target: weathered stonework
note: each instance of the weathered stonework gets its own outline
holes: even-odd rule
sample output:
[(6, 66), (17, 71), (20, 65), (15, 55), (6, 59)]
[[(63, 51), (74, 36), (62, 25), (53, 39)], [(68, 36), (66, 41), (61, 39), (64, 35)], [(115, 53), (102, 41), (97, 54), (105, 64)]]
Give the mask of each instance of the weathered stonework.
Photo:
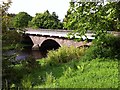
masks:
[(51, 37), (37, 36), (29, 35), (29, 36), (31, 39), (34, 45), (33, 44), (33, 49), (36, 50), (38, 50), (40, 46), (41, 46), (44, 41), (50, 39), (56, 41), (61, 47), (64, 46), (68, 46), (68, 47), (72, 46), (79, 47), (83, 46), (87, 46), (91, 45), (91, 42), (87, 43), (83, 42), (85, 41), (76, 42), (76, 41), (63, 38), (55, 37)]

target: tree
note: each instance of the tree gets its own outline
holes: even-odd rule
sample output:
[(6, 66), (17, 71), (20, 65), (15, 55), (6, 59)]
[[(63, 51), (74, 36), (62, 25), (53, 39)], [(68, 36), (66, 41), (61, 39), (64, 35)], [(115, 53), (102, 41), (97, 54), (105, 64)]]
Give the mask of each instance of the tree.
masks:
[(14, 23), (13, 22), (14, 26), (14, 27), (19, 28), (24, 28), (28, 26), (28, 23), (32, 18), (28, 13), (24, 12), (19, 12), (15, 17), (13, 21)]
[(35, 17), (30, 21), (32, 22), (29, 22), (29, 26), (34, 27), (32, 28), (37, 28), (50, 29), (62, 29), (63, 25), (62, 24), (58, 18), (58, 17), (54, 11), (51, 15), (48, 10), (46, 11), (43, 13), (37, 13)]
[(4, 1), (0, 6), (0, 11), (2, 22), (1, 21), (2, 25), (2, 32), (4, 33), (8, 28), (10, 21), (10, 17), (8, 16), (8, 12), (7, 12), (12, 2), (11, 1), (6, 3)]
[(10, 15), (7, 11), (11, 4), (11, 2), (5, 3), (3, 2), (1, 7), (3, 8), (0, 8), (0, 12), (2, 13), (2, 33), (0, 37), (2, 36), (2, 40), (1, 39), (0, 41), (2, 41), (2, 45), (1, 44), (2, 48), (1, 47), (2, 51), (1, 49), (2, 53), (2, 62), (0, 59), (0, 63), (2, 63), (2, 69), (1, 68), (0, 70), (2, 70), (2, 85), (2, 89), (6, 89), (10, 88), (10, 86), (13, 82), (14, 78), (13, 80), (13, 76), (17, 75), (16, 74), (16, 73), (13, 67), (14, 67), (14, 64), (11, 62), (15, 60), (16, 55), (12, 55), (10, 56), (5, 54), (5, 51), (8, 51), (12, 48), (10, 47), (14, 47), (15, 50), (17, 46), (18, 49), (18, 44), (20, 41), (20, 37), (21, 35), (15, 31), (9, 31), (7, 30), (10, 25), (11, 20), (14, 15)]
[(7, 17), (8, 16), (10, 20), (8, 26), (10, 28), (14, 28), (14, 24), (13, 26), (14, 22), (15, 21), (13, 21), (16, 15), (17, 14), (9, 13), (8, 13)]
[(120, 12), (120, 1), (118, 2), (109, 2), (106, 4), (103, 3), (105, 2), (81, 2), (81, 0), (77, 0), (76, 2), (70, 2), (70, 7), (67, 13), (67, 14), (64, 19), (64, 26), (65, 28), (74, 30), (74, 33), (72, 33), (73, 35), (77, 32), (79, 36), (84, 35), (85, 35), (85, 33), (89, 30), (96, 34), (96, 36), (99, 36), (104, 34), (109, 30), (120, 31), (120, 21), (119, 17), (120, 13), (119, 10)]

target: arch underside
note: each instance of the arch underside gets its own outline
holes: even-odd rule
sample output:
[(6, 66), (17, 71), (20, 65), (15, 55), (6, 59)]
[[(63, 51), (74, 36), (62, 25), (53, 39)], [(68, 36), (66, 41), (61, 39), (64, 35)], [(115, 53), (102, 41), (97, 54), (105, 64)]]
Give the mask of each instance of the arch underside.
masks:
[(54, 40), (50, 39), (45, 39), (47, 40), (43, 41), (40, 47), (40, 49), (45, 50), (54, 50), (59, 48), (60, 47), (59, 43)]
[(21, 42), (24, 46), (25, 47), (32, 48), (32, 47), (34, 44), (32, 39), (27, 35), (23, 35), (22, 38)]

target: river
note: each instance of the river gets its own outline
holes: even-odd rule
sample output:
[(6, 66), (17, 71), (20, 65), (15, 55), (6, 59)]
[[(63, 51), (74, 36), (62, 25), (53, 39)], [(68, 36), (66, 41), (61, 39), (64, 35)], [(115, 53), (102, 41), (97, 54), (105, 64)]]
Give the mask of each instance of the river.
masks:
[(16, 54), (15, 60), (19, 61), (20, 60), (24, 60), (29, 56), (33, 56), (33, 58), (38, 59), (40, 59), (47, 56), (47, 50), (53, 50), (54, 49), (55, 50), (59, 48), (60, 46), (58, 43), (53, 40), (49, 39), (44, 42), (43, 43), (41, 46), (40, 48), (39, 46), (39, 50), (32, 50), (33, 43), (31, 39), (29, 39), (31, 38), (26, 35), (24, 35), (22, 39), (21, 43), (23, 46), (23, 50), (18, 50), (20, 51), (16, 50), (10, 50), (6, 52), (5, 51), (5, 55), (7, 55), (7, 56)]
[(16, 56), (15, 60), (17, 61), (24, 60), (29, 56), (33, 56), (33, 58), (37, 59), (35, 60), (40, 59), (42, 59), (40, 58), (46, 57), (46, 52), (45, 51), (37, 50), (33, 50), (30, 48), (25, 48), (22, 50), (17, 51), (19, 50), (10, 50), (6, 52), (5, 51), (5, 55), (12, 55), (16, 54)]

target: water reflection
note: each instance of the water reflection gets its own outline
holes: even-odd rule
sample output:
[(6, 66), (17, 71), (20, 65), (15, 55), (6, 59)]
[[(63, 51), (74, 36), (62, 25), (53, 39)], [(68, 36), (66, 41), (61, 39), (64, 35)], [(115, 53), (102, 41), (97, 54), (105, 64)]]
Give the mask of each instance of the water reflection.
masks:
[(17, 55), (15, 59), (15, 60), (19, 61), (20, 60), (25, 60), (28, 56), (32, 56), (36, 59), (40, 59), (44, 57), (46, 57), (46, 52), (38, 50), (34, 50), (26, 48), (24, 50), (20, 51), (14, 50), (10, 50), (6, 52), (5, 51), (5, 55), (9, 55), (7, 56), (11, 55), (15, 55), (16, 54)]
[(38, 50), (31, 50), (31, 55), (36, 59), (40, 59), (44, 57), (46, 57), (46, 52)]

